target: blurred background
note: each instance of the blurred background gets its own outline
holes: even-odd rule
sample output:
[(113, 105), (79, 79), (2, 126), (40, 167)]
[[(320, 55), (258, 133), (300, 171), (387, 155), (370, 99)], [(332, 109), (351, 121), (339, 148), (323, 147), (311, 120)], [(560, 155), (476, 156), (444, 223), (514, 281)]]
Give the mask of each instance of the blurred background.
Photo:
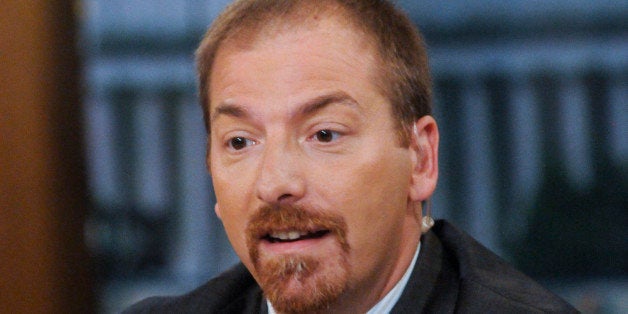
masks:
[[(0, 312), (115, 313), (137, 300), (156, 294), (183, 294), (238, 261), (213, 210), (214, 198), (210, 179), (204, 167), (205, 135), (195, 89), (193, 52), (206, 28), (229, 1), (221, 0), (92, 0), (37, 3), (8, 0), (0, 5), (2, 85), (0, 175), (2, 194), (0, 218), (1, 274)], [(435, 91), (435, 115), (441, 129), (440, 180), (433, 202), (433, 216), (450, 220), (534, 278), (546, 285), (586, 313), (628, 313), (628, 68), (628, 2), (604, 0), (511, 0), (421, 1), (397, 1), (422, 30), (428, 44)]]

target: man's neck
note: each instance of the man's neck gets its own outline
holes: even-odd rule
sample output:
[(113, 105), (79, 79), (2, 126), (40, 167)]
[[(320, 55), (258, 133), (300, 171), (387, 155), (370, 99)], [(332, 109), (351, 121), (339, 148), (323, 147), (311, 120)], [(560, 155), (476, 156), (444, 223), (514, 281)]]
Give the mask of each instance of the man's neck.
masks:
[(374, 306), (366, 313), (368, 314), (389, 313), (393, 308), (401, 296), (410, 278), (419, 256), (420, 249), (421, 245), (419, 240), (415, 253), (411, 262), (404, 274), (394, 287)]

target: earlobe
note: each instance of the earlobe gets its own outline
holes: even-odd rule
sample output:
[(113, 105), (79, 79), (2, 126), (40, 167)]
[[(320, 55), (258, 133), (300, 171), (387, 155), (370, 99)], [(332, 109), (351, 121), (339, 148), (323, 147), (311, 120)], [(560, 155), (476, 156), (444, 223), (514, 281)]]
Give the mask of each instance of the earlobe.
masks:
[(439, 134), (436, 122), (432, 116), (425, 116), (414, 122), (410, 146), (411, 159), (413, 164), (412, 173), (412, 179), (410, 187), (409, 195), (410, 201), (423, 201), (429, 198), (435, 190), (438, 177), (438, 154)]

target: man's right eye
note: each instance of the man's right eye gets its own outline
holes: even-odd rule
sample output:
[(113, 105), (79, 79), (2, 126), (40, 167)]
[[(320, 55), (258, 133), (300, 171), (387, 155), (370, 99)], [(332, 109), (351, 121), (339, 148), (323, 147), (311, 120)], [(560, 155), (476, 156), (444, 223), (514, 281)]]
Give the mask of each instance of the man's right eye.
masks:
[(232, 137), (228, 142), (229, 149), (230, 148), (236, 150), (240, 150), (245, 148), (253, 144), (253, 141), (249, 139), (242, 137)]

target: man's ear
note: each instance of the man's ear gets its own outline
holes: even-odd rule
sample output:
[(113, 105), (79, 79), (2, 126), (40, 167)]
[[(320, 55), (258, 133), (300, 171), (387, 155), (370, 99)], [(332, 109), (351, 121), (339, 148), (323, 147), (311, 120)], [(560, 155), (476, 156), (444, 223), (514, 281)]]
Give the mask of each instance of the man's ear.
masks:
[[(211, 167), (210, 150), (211, 138), (209, 134), (207, 137), (206, 157), (206, 164), (207, 170), (210, 176), (211, 176)], [(221, 212), (220, 207), (218, 203), (216, 203), (214, 207), (214, 209), (215, 213), (220, 220), (222, 220)]]
[(220, 207), (218, 203), (216, 203), (214, 207), (215, 212), (217, 216), (221, 221), (222, 219), (222, 217)]
[(410, 201), (423, 201), (429, 198), (435, 190), (438, 177), (438, 156), (439, 134), (438, 128), (436, 122), (433, 117), (428, 115), (420, 118), (414, 124), (410, 144), (410, 149), (412, 164), (412, 176), (409, 194)]
[(205, 158), (206, 166), (208, 172), (211, 176), (211, 162), (210, 158), (211, 148), (211, 135), (208, 135), (207, 138), (206, 150), (206, 154)]

